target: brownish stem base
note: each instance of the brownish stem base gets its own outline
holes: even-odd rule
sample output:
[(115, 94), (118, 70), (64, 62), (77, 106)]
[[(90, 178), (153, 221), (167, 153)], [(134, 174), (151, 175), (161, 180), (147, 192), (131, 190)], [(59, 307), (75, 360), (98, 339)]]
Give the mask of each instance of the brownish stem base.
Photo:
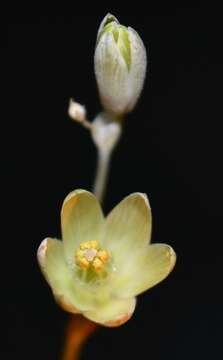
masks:
[(70, 319), (69, 319), (65, 335), (65, 340), (64, 349), (62, 357), (62, 360), (75, 360), (79, 359), (79, 357), (82, 346), (89, 336), (97, 329), (98, 325), (85, 318), (81, 315), (71, 315)]

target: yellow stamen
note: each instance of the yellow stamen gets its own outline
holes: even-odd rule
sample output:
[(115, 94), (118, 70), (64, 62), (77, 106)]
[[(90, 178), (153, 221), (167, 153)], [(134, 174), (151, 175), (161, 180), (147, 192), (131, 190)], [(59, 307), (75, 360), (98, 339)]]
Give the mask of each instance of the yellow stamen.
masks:
[(104, 263), (108, 260), (109, 256), (108, 252), (105, 250), (99, 250), (97, 254), (97, 255), (102, 262)]
[(76, 253), (76, 258), (79, 258), (84, 256), (84, 251), (82, 250), (78, 250)]
[(100, 272), (103, 268), (103, 263), (97, 256), (93, 261), (92, 265), (95, 271)]
[(83, 250), (92, 248), (97, 249), (98, 249), (99, 245), (97, 240), (91, 240), (93, 241), (88, 241), (80, 244), (80, 249)]
[(99, 249), (99, 244), (97, 240), (92, 240), (91, 242), (90, 240), (91, 248), (98, 249)]
[(83, 250), (91, 248), (90, 247), (90, 242), (88, 242), (90, 241), (86, 242), (80, 244), (80, 249)]
[(109, 253), (105, 250), (100, 248), (99, 243), (97, 240), (92, 240), (85, 242), (81, 243), (79, 248), (76, 252), (75, 257), (76, 263), (80, 268), (85, 269), (91, 268), (97, 272), (99, 272), (103, 270), (106, 263), (109, 259)]
[(83, 257), (78, 258), (77, 261), (78, 265), (83, 269), (88, 269), (90, 264), (88, 260), (83, 256)]

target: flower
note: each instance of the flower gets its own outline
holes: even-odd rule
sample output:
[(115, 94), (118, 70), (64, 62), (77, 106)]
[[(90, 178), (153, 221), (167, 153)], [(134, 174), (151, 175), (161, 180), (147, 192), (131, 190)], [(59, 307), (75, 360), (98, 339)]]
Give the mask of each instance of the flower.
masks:
[(137, 32), (132, 28), (121, 25), (113, 15), (107, 14), (100, 25), (97, 37), (94, 60), (96, 79), (102, 104), (105, 110), (119, 116), (129, 112), (134, 108), (142, 89), (145, 77), (147, 60), (146, 57), (146, 51), (143, 43)]
[(117, 326), (122, 324), (130, 318), (134, 311), (136, 303), (136, 296), (163, 280), (170, 272), (174, 266), (176, 258), (174, 251), (170, 246), (163, 244), (149, 244), (151, 236), (151, 210), (146, 195), (141, 193), (133, 193), (120, 202), (105, 219), (96, 197), (90, 192), (83, 190), (75, 190), (66, 197), (62, 206), (61, 219), (63, 241), (47, 238), (40, 244), (37, 255), (40, 267), (47, 281), (51, 288), (57, 302), (66, 310), (72, 313), (81, 313), (88, 319), (106, 326)]

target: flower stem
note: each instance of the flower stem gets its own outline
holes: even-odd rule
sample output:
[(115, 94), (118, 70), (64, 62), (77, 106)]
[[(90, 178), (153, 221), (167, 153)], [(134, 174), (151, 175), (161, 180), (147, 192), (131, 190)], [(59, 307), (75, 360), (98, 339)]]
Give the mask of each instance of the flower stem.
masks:
[(62, 360), (78, 360), (82, 346), (89, 336), (97, 329), (98, 325), (91, 321), (85, 318), (81, 315), (71, 315), (68, 323), (66, 331), (64, 349), (62, 357)]
[(95, 181), (93, 189), (93, 191), (96, 196), (101, 203), (103, 202), (108, 175), (110, 162), (111, 156), (111, 152), (110, 150), (98, 148), (98, 160), (96, 173), (95, 177)]
[[(71, 102), (72, 110), (70, 115), (74, 119), (82, 123), (83, 125), (91, 130), (92, 138), (97, 148), (98, 154), (97, 166), (93, 191), (97, 198), (102, 204), (105, 192), (111, 156), (113, 150), (116, 145), (121, 134), (121, 127), (119, 123), (113, 120), (112, 114), (102, 113), (97, 117), (93, 123), (89, 123), (84, 114), (84, 109), (77, 103)], [(89, 336), (97, 329), (98, 325), (78, 314), (70, 315), (65, 335), (64, 352), (63, 350), (62, 360), (78, 360), (82, 346)]]

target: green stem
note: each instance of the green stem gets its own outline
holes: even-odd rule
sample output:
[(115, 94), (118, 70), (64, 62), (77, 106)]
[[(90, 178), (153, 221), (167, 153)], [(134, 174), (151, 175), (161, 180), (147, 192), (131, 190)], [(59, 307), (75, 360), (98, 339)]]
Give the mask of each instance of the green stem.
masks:
[(93, 190), (94, 193), (100, 202), (102, 203), (104, 198), (107, 181), (110, 163), (111, 155), (111, 150), (98, 148), (98, 153), (97, 168), (96, 172), (94, 185)]

